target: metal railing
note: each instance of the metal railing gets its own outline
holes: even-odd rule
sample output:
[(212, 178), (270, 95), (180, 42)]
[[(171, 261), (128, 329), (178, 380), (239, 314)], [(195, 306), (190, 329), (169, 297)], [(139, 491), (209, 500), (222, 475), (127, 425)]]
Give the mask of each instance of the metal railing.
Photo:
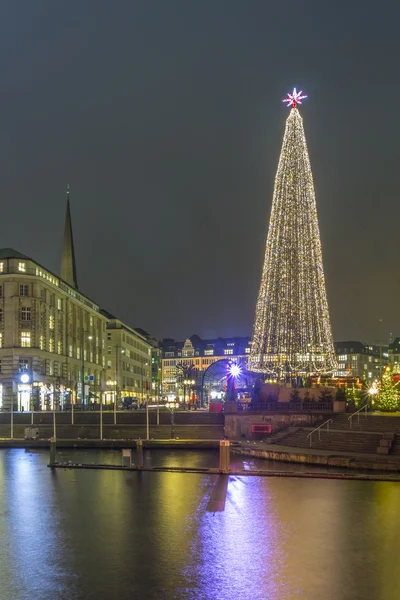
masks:
[(357, 415), (358, 423), (361, 421), (359, 421), (360, 417), (360, 414), (364, 409), (365, 413), (365, 417), (367, 417), (367, 409), (369, 406), (369, 404), (366, 404), (355, 412), (351, 414), (348, 418), (350, 428), (352, 428), (352, 420), (355, 415)]
[(331, 420), (333, 419), (329, 419), (323, 423), (319, 426), (310, 432), (306, 437), (310, 439), (310, 448), (312, 445), (312, 435), (316, 432), (318, 431), (318, 438), (320, 441), (321, 437), (320, 439), (321, 428), (325, 426), (326, 424), (327, 428), (327, 433), (329, 433), (329, 423), (334, 421)]
[(238, 410), (261, 412), (316, 412), (333, 412), (333, 403), (330, 401), (319, 401), (292, 402), (277, 402), (257, 403), (259, 402), (252, 403), (238, 402)]

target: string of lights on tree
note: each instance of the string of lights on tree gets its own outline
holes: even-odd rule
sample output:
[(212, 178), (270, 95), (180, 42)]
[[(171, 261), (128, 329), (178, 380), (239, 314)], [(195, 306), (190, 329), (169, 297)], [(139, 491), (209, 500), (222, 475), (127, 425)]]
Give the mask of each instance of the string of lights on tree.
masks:
[(291, 108), (287, 121), (275, 182), (270, 220), (260, 287), (256, 308), (249, 362), (249, 368), (255, 371), (280, 375), (331, 372), (336, 368), (336, 362), (327, 299), (313, 180), (302, 118), (296, 106), (307, 96), (295, 89), (283, 101)]

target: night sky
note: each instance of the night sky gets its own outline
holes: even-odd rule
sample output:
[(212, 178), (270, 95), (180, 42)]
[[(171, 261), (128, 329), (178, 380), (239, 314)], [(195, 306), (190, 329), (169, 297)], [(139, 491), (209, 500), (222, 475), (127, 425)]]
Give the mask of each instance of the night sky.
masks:
[(348, 2), (239, 0), (91, 0), (10, 0), (0, 3), (1, 136), (0, 141), (0, 247), (14, 247), (58, 274), (65, 209), (65, 186), (69, 182), (80, 290), (130, 325), (142, 327), (157, 337), (250, 335), (260, 278), (275, 175), (288, 110), (280, 100), (296, 85), (309, 95), (301, 108), (314, 178), (334, 339), (379, 342), (379, 316), (383, 316), (383, 341), (400, 334), (399, 219), (400, 128), (399, 37), (400, 5), (396, 2), (352, 0)]

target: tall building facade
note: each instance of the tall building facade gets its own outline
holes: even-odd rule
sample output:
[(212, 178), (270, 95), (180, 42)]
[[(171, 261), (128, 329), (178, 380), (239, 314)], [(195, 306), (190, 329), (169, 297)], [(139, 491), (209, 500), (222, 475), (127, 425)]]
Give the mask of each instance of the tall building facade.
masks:
[(140, 402), (149, 400), (153, 397), (152, 386), (152, 346), (143, 334), (125, 324), (107, 311), (102, 310), (101, 313), (107, 318), (106, 333), (105, 356), (106, 366), (105, 403), (113, 403), (116, 397), (118, 405), (125, 397), (134, 398)]
[(100, 313), (99, 306), (68, 283), (43, 267), (33, 259), (9, 248), (0, 250), (0, 407), (7, 410), (13, 406), (15, 410), (45, 409), (62, 406), (72, 401), (83, 401), (85, 395), (87, 400), (90, 395), (96, 396), (101, 393), (104, 364), (104, 340), (107, 319)]
[(185, 371), (190, 380), (195, 382), (192, 389), (197, 389), (201, 387), (203, 375), (211, 365), (223, 359), (231, 359), (246, 364), (250, 351), (250, 337), (219, 338), (203, 340), (198, 335), (194, 335), (180, 342), (170, 339), (165, 339), (160, 342), (162, 354), (162, 389), (165, 396), (173, 395), (183, 400), (185, 393), (184, 387)]
[(336, 368), (336, 362), (328, 308), (313, 180), (302, 118), (297, 107), (303, 96), (295, 90), (286, 99), (291, 109), (287, 120), (275, 183), (261, 282), (256, 307), (249, 366), (254, 371), (274, 374), (283, 379), (291, 375), (331, 372)]

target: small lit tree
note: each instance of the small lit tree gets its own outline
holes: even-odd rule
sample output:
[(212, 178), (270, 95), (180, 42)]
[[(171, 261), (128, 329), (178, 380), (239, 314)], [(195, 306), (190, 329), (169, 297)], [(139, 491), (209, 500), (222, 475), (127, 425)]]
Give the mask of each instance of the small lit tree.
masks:
[(391, 371), (388, 366), (383, 373), (382, 379), (381, 386), (379, 391), (377, 400), (378, 408), (383, 411), (395, 411), (399, 409), (399, 396), (397, 388), (397, 384), (394, 384), (392, 380), (392, 375)]

